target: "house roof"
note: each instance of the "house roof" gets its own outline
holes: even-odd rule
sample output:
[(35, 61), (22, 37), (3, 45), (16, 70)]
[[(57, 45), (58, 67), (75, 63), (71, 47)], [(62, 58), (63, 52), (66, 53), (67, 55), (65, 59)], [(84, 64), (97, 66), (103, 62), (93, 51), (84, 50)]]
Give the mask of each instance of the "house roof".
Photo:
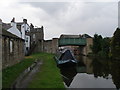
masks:
[(2, 23), (2, 28), (6, 30), (12, 27), (9, 22), (7, 25), (6, 23)]
[(2, 29), (2, 36), (5, 36), (18, 39), (22, 39), (22, 40), (24, 39), (20, 38), (17, 36), (11, 33), (4, 29)]

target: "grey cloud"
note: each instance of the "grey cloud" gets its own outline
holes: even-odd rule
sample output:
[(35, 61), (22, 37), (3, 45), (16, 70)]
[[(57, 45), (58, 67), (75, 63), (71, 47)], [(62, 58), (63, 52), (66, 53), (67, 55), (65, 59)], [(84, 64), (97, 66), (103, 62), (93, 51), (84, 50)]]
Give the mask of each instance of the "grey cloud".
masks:
[(66, 8), (69, 3), (67, 2), (23, 2), (25, 5), (25, 3), (29, 4), (34, 7), (43, 9), (44, 10), (49, 14), (53, 14), (57, 12), (60, 12), (58, 11), (64, 8)]
[(82, 2), (84, 3), (78, 2), (80, 3), (66, 2), (33, 2), (31, 3), (27, 3), (29, 4), (33, 7), (37, 8), (35, 9), (39, 8), (45, 11), (48, 15), (44, 16), (44, 18), (45, 19), (42, 19), (43, 17), (39, 16), (40, 20), (43, 20), (41, 23), (43, 22), (46, 28), (45, 27), (46, 36), (44, 37), (48, 38), (56, 36), (58, 36), (63, 33), (80, 34), (87, 33), (93, 36), (96, 33), (101, 34), (104, 36), (110, 36), (112, 35), (114, 31), (117, 26), (118, 15), (117, 8), (117, 2)]

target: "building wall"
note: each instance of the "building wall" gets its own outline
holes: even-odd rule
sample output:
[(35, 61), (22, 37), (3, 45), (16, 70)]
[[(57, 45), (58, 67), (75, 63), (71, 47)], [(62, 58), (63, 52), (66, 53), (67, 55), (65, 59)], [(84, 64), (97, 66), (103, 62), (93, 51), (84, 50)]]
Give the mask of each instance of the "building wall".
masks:
[(21, 26), (22, 39), (26, 40), (25, 41), (24, 47), (25, 51), (25, 55), (28, 55), (28, 53), (30, 49), (30, 35), (28, 34), (30, 31), (30, 27), (27, 23), (27, 22), (26, 18), (24, 22), (24, 18), (23, 20), (23, 24)]
[(11, 66), (19, 62), (24, 59), (24, 40), (20, 38), (14, 34), (11, 33), (6, 30), (3, 30), (6, 28), (2, 27), (3, 22), (2, 24), (2, 19), (0, 22), (0, 31), (2, 31), (2, 33), (0, 33), (0, 46), (2, 46), (2, 50), (0, 50), (0, 53), (2, 53), (0, 57), (3, 59), (1, 59), (2, 61), (2, 66), (1, 64), (3, 70), (5, 68)]
[(48, 53), (52, 53), (52, 40), (48, 40), (44, 41), (44, 52)]
[(87, 45), (84, 47), (83, 48), (83, 54), (86, 55), (87, 55), (92, 52), (91, 47), (92, 44), (93, 46), (93, 38), (86, 38)]
[(30, 37), (31, 49), (34, 48), (32, 52), (32, 53), (43, 52), (44, 48), (43, 45), (44, 47), (44, 36), (43, 27), (39, 28), (30, 27), (31, 29), (29, 33)]
[[(19, 62), (24, 59), (24, 41), (21, 39), (9, 38), (11, 37), (6, 36), (2, 36), (2, 67), (3, 69), (7, 67), (11, 66)], [(12, 42), (12, 45), (11, 44), (10, 46), (10, 42)], [(12, 46), (12, 50), (11, 51), (11, 46)]]
[(2, 20), (0, 18), (0, 71), (2, 68)]
[(48, 40), (44, 41), (44, 52), (56, 54), (58, 50), (59, 46), (58, 48), (58, 38), (53, 38), (52, 40)]
[(87, 50), (86, 49), (87, 52), (86, 53), (88, 54), (92, 52), (91, 47), (92, 44), (93, 46), (93, 38), (86, 38), (87, 42), (86, 48)]
[(55, 53), (53, 54), (57, 53), (58, 49), (58, 38), (53, 38), (52, 41), (52, 53)]

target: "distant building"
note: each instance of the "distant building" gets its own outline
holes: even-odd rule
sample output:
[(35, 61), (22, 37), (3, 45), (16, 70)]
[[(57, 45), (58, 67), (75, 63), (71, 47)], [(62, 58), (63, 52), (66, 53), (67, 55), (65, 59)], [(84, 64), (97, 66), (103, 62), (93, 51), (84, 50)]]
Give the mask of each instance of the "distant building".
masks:
[(34, 28), (33, 24), (31, 24), (30, 27), (30, 32), (26, 33), (30, 36), (30, 47), (31, 45), (30, 50), (30, 54), (33, 53), (39, 52), (43, 52), (43, 47), (44, 49), (43, 45), (44, 41), (44, 31), (43, 26), (40, 28)]

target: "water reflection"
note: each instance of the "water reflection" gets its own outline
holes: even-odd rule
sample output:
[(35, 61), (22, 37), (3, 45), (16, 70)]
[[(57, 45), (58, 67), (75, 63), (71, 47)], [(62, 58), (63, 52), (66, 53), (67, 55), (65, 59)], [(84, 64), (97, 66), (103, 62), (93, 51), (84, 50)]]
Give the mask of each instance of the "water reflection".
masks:
[(116, 86), (117, 90), (118, 89), (120, 88), (120, 61), (111, 61), (110, 64), (111, 69), (110, 74), (111, 72), (113, 82)]
[(77, 74), (76, 67), (70, 67), (68, 68), (62, 68), (60, 69), (63, 79), (63, 80), (66, 84), (67, 86), (71, 86), (70, 85), (72, 81), (76, 75)]
[[(78, 56), (76, 57), (79, 62), (76, 67), (72, 67), (65, 69), (66, 68), (62, 69), (61, 70), (61, 74), (65, 76), (64, 77), (63, 79), (67, 86), (71, 87), (72, 88), (115, 88), (119, 89), (120, 87), (120, 61), (110, 60), (103, 60), (95, 58), (90, 59), (90, 58), (84, 56), (80, 57), (82, 56)], [(66, 79), (64, 78), (67, 77)]]
[(104, 79), (103, 77), (99, 78), (96, 79), (96, 77), (95, 79), (93, 74), (79, 73), (75, 76), (75, 77), (73, 81), (70, 85), (69, 87), (72, 88), (115, 88), (115, 86), (112, 82), (112, 79), (107, 79), (109, 80)]

